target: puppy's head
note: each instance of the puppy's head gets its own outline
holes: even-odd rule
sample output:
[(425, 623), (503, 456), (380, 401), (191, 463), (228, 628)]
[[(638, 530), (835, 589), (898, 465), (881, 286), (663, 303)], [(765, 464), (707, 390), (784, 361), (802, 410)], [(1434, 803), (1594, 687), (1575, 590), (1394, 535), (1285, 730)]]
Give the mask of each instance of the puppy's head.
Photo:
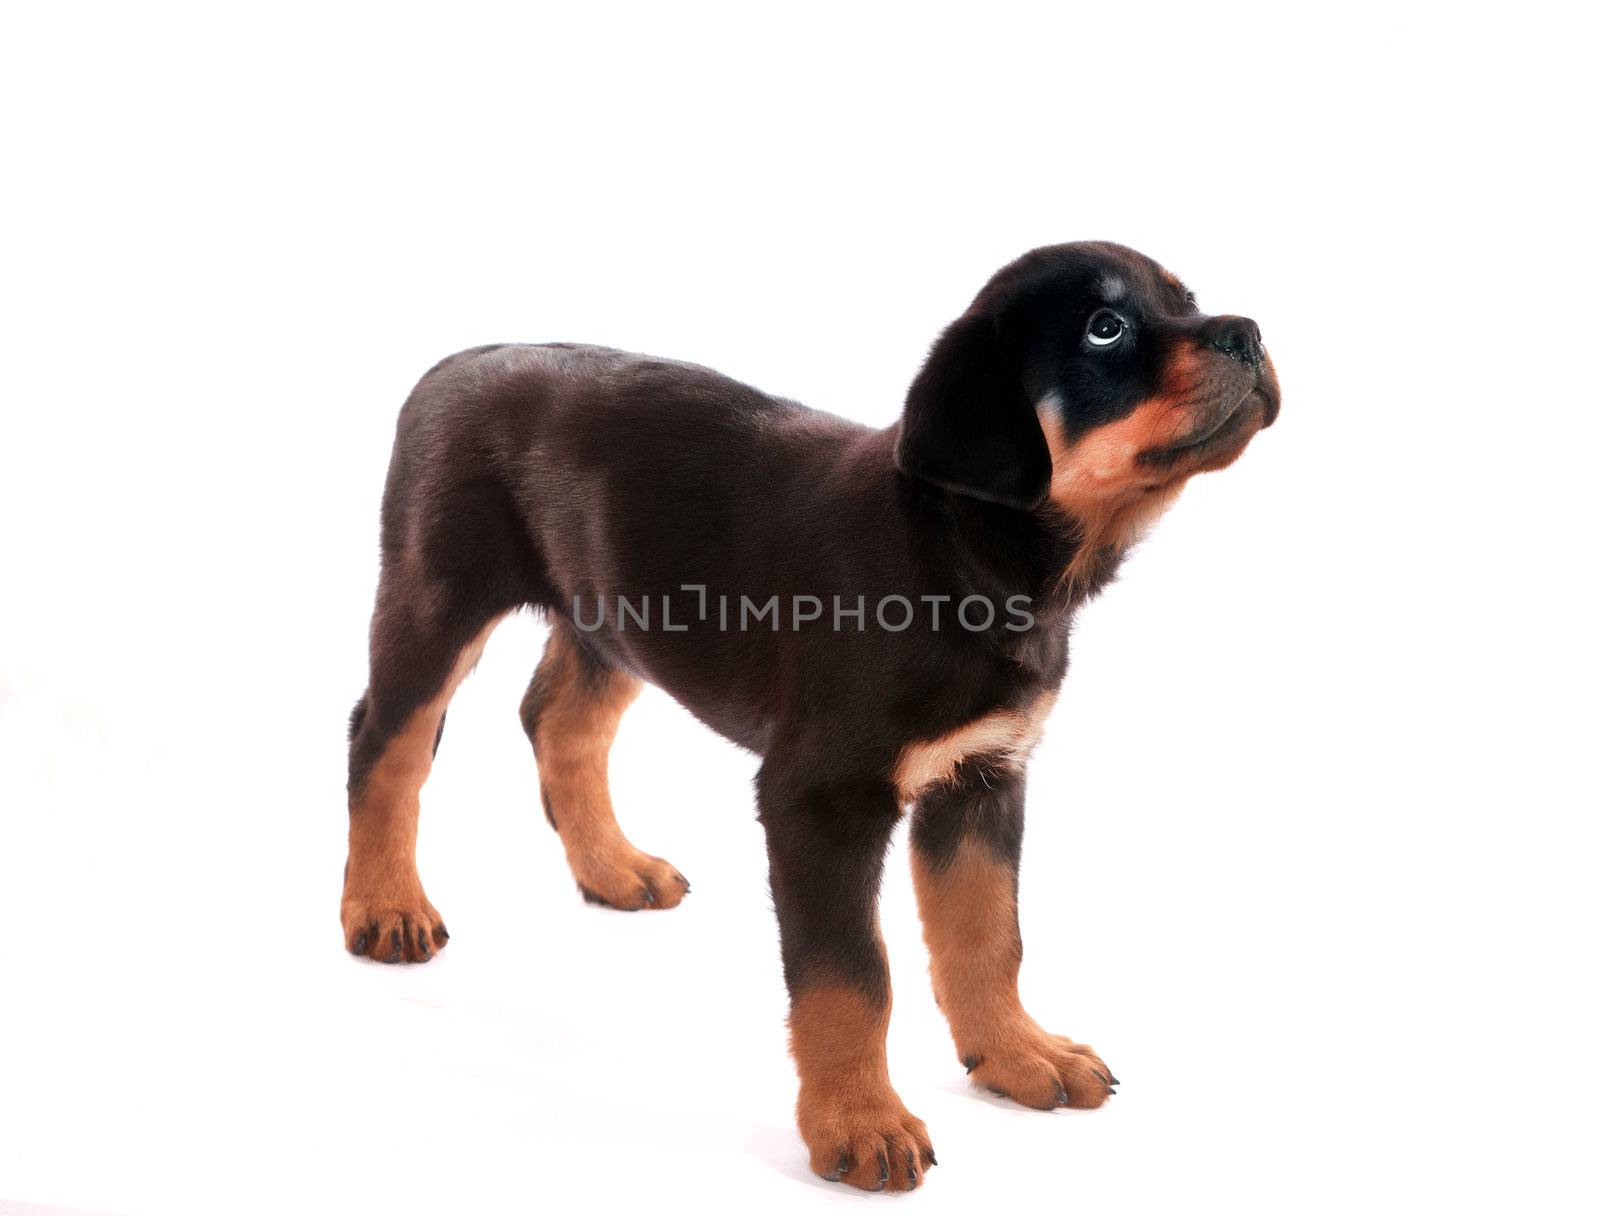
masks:
[(1279, 386), (1254, 322), (1239, 316), (1208, 316), (1178, 279), (1132, 249), (1108, 243), (1077, 243), (1034, 250), (995, 275), (960, 318), (941, 336), (909, 392), (895, 458), (903, 472), (966, 495), (1026, 510), (1053, 506), (1084, 524), (1164, 506), (1191, 475), (1229, 465), (1279, 411)]

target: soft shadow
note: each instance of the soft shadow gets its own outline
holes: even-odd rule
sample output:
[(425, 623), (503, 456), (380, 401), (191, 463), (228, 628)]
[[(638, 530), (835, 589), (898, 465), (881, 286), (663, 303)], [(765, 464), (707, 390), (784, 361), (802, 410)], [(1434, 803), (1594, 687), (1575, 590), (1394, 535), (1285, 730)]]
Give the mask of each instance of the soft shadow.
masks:
[(907, 1192), (870, 1192), (842, 1183), (827, 1181), (811, 1171), (807, 1151), (797, 1132), (791, 1127), (778, 1128), (768, 1125), (751, 1129), (745, 1142), (748, 1152), (768, 1165), (777, 1173), (812, 1188), (840, 1197), (873, 1200), (878, 1202), (920, 1194), (923, 1188)]
[(1025, 1106), (1009, 1098), (1003, 1098), (982, 1087), (957, 1080), (949, 1080), (939, 1085), (944, 1091), (1013, 1115), (1035, 1118), (1042, 1116), (1067, 1117), (1082, 1117), (1096, 1114), (1100, 1111), (1062, 1107), (1047, 1111)]

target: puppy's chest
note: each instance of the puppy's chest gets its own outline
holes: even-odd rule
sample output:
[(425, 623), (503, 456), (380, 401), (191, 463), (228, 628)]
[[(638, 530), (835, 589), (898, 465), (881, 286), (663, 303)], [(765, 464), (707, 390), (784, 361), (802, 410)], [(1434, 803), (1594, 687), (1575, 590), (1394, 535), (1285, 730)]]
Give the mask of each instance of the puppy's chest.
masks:
[(969, 720), (937, 736), (910, 742), (901, 748), (894, 770), (894, 780), (901, 804), (910, 803), (928, 789), (957, 780), (959, 768), (967, 761), (982, 761), (986, 766), (1003, 770), (1019, 770), (1041, 735), (1045, 720), (1057, 697), (1054, 690), (1039, 695), (1022, 707), (997, 710)]

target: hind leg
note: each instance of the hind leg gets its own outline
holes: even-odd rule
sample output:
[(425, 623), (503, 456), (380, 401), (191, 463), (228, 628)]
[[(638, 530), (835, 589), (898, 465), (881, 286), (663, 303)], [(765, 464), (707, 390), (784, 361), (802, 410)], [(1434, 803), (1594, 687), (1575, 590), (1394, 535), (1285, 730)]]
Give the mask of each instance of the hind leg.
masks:
[(437, 586), (424, 587), (396, 572), (385, 572), (372, 625), (370, 686), (352, 716), (349, 781), (349, 849), (341, 907), (341, 921), (348, 950), (387, 962), (425, 962), (449, 939), (441, 917), (424, 892), (415, 859), (420, 790), (429, 772), (450, 697), (476, 661), (499, 615), (446, 598)]
[(565, 623), (555, 622), (543, 656), (521, 705), (521, 718), (535, 753), (546, 816), (561, 838), (571, 870), (585, 899), (623, 910), (677, 906), (690, 887), (687, 881), (670, 863), (636, 849), (623, 834), (615, 818), (608, 786), (608, 753), (622, 713), (640, 691), (640, 681), (603, 663)]

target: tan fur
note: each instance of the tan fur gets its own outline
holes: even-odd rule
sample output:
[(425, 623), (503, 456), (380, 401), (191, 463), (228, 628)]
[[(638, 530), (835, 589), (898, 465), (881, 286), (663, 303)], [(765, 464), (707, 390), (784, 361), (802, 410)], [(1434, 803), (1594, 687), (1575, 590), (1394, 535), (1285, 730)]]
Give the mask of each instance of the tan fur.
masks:
[[(1217, 407), (1217, 364), (1193, 349), (1182, 349), (1170, 357), (1159, 390), (1125, 417), (1068, 442), (1058, 406), (1043, 403), (1035, 410), (1053, 462), (1048, 500), (1076, 522), (1080, 533), (1079, 546), (1062, 579), (1070, 586), (1088, 586), (1105, 559), (1128, 549), (1175, 502), (1190, 476), (1227, 467), (1242, 451), (1248, 435), (1231, 447), (1197, 453), (1195, 457), (1160, 467), (1140, 463), (1139, 455), (1179, 443)], [(1276, 382), (1269, 359), (1264, 375)]]
[(1030, 1106), (1047, 1109), (1060, 1105), (1097, 1108), (1110, 1094), (1110, 1072), (1092, 1049), (1046, 1032), (1024, 1011), (1017, 988), (1022, 949), (1016, 914), (1014, 870), (980, 841), (966, 840), (946, 865), (933, 864), (920, 853), (913, 853), (913, 877), (931, 961), (931, 974), (936, 998), (947, 1019), (960, 1056), (975, 1081)]
[(1136, 542), (1148, 528), (1177, 499), (1185, 480), (1139, 466), (1137, 459), (1140, 453), (1175, 442), (1192, 424), (1180, 398), (1163, 394), (1148, 400), (1123, 419), (1094, 430), (1069, 444), (1057, 410), (1042, 406), (1037, 413), (1053, 462), (1049, 499), (1079, 524), (1081, 543), (1063, 578), (1069, 583), (1085, 583), (1105, 554), (1121, 552)]
[(571, 648), (576, 645), (565, 631), (553, 632), (540, 668), (540, 678), (546, 680), (533, 739), (543, 798), (564, 847), (573, 875), (586, 893), (620, 909), (670, 908), (681, 902), (689, 884), (670, 863), (640, 851), (629, 842), (618, 825), (609, 791), (608, 770), (609, 752), (623, 713), (643, 687), (637, 678), (614, 669), (586, 675)]
[(877, 1007), (855, 988), (830, 986), (804, 992), (792, 1001), (790, 1020), (791, 1047), (801, 1082), (796, 1117), (815, 1172), (867, 1189), (911, 1190), (934, 1159), (925, 1124), (907, 1110), (890, 1084), (885, 1050), (890, 1002)]
[(1037, 741), (1055, 698), (1052, 693), (1041, 698), (1025, 710), (1003, 710), (979, 718), (935, 739), (915, 742), (902, 749), (894, 771), (894, 780), (902, 804), (910, 803), (926, 788), (949, 781), (962, 761), (972, 756), (988, 756), (1001, 766), (1013, 765), (1025, 758)]
[(378, 958), (425, 959), (447, 939), (438, 911), (426, 898), (416, 867), (415, 855), (421, 788), (430, 772), (438, 730), (453, 693), (477, 662), (498, 619), (484, 628), (459, 654), (440, 692), (430, 701), (418, 708), (374, 763), (350, 809), (349, 852), (340, 917), (349, 946), (365, 933), (368, 951)]

